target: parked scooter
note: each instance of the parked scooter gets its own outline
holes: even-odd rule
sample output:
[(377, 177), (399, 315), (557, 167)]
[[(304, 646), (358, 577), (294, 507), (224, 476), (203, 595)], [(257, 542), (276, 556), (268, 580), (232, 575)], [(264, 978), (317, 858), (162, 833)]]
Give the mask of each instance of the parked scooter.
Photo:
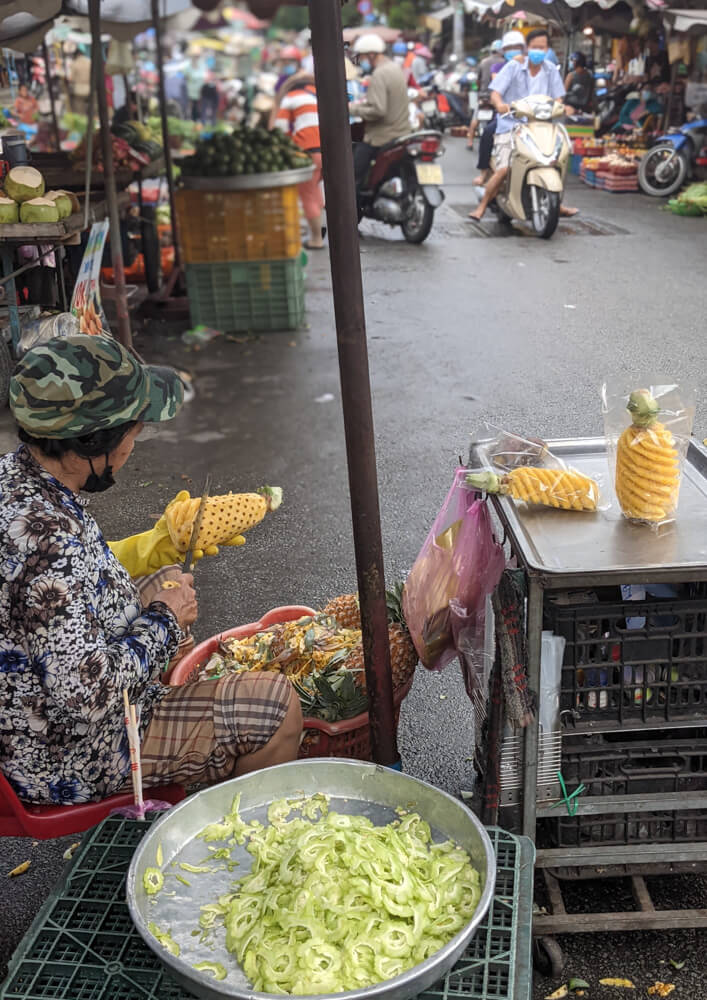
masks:
[(406, 240), (411, 243), (423, 243), (431, 229), (435, 211), (444, 201), (442, 168), (436, 161), (444, 151), (440, 132), (427, 130), (413, 133), (388, 143), (378, 150), (359, 196), (360, 216), (380, 220), (392, 226), (400, 226)]
[(696, 119), (659, 137), (654, 145), (641, 159), (638, 170), (638, 181), (643, 192), (651, 196), (662, 197), (670, 196), (677, 192), (687, 180), (701, 173), (707, 159), (707, 107), (702, 106)]
[(496, 198), (496, 208), (501, 221), (508, 222), (513, 218), (530, 222), (536, 234), (546, 240), (552, 236), (557, 226), (564, 183), (571, 147), (566, 128), (556, 120), (565, 114), (562, 102), (546, 96), (533, 95), (511, 104), (510, 114), (517, 122), (513, 129), (513, 145), (508, 173), (504, 185)]

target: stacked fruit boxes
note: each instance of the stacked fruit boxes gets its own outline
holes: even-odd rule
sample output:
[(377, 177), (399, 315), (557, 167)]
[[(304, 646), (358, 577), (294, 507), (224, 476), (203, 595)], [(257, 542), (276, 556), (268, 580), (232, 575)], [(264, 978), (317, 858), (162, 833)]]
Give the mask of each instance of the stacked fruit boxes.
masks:
[(299, 221), (299, 204), (296, 184), (240, 190), (208, 190), (184, 188), (177, 193), (178, 230), (186, 267), (186, 279), (191, 319), (194, 325), (202, 324), (227, 332), (294, 330), (303, 325), (305, 312), (304, 277)]

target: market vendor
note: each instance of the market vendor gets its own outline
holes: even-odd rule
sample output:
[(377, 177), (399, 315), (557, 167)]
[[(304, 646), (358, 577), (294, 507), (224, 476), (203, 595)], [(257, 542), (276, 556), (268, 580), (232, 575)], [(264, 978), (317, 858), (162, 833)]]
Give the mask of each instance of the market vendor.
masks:
[(277, 673), (242, 674), (171, 688), (160, 683), (160, 676), (198, 612), (192, 577), (175, 567), (170, 572), (180, 586), (157, 591), (145, 606), (135, 584), (106, 543), (81, 494), (105, 491), (129, 458), (143, 424), (173, 418), (182, 404), (183, 387), (173, 370), (141, 365), (111, 338), (77, 335), (51, 341), (24, 354), (11, 381), (10, 399), (21, 443), (17, 450), (0, 458), (0, 768), (22, 799), (37, 803), (76, 803), (104, 797), (128, 786), (130, 774), (129, 748), (124, 726), (123, 689), (136, 705), (142, 742), (142, 769), (144, 786), (168, 783), (208, 784), (297, 757), (302, 721), (300, 702), (287, 678)]

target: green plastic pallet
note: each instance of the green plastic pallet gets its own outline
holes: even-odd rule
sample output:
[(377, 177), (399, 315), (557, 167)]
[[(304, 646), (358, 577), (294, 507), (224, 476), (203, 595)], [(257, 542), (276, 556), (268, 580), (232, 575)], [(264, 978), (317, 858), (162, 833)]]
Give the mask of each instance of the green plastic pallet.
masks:
[[(110, 816), (86, 836), (60, 886), (52, 893), (13, 956), (7, 980), (0, 990), (1, 1000), (193, 1000), (192, 994), (174, 981), (134, 929), (125, 900), (125, 880), (131, 857), (148, 824)], [(418, 1000), (529, 1000), (531, 985), (530, 940), (534, 849), (530, 841), (493, 828), (489, 832), (495, 847), (498, 867), (497, 888), (489, 913), (461, 960), (438, 986), (426, 991)]]
[(272, 331), (293, 330), (303, 326), (305, 315), (304, 270), (300, 258), (284, 260), (242, 263), (232, 262), (186, 264), (185, 270), (191, 321), (195, 325), (203, 324), (225, 332)]

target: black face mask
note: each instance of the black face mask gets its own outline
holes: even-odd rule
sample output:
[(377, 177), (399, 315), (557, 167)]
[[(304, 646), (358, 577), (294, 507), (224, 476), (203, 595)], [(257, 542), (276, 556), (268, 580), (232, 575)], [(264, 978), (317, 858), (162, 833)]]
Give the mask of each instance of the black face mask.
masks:
[(88, 458), (91, 472), (82, 488), (84, 492), (93, 493), (97, 493), (104, 492), (115, 484), (115, 480), (112, 473), (112, 467), (108, 462), (108, 456), (106, 453), (106, 464), (104, 470), (99, 474), (95, 473), (91, 458)]

